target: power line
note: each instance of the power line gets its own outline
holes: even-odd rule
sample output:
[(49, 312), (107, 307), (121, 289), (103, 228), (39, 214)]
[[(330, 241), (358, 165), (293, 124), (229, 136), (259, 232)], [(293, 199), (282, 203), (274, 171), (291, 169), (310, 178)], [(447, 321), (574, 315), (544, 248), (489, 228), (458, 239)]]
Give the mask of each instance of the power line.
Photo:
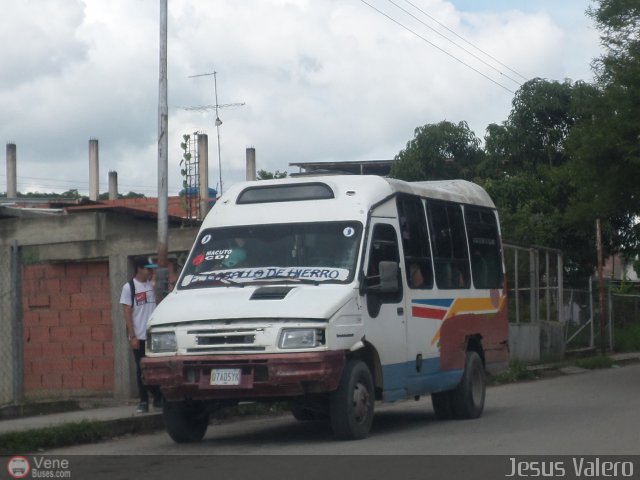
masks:
[(368, 6), (372, 9), (411, 33), (430, 45), (441, 51), (443, 53), (472, 70), (493, 83), (512, 94), (516, 93), (504, 85), (493, 79), (449, 52), (440, 47), (416, 32), (380, 10), (369, 3), (365, 0), (359, 0)]
[[(435, 33), (470, 55), (496, 72), (520, 86), (522, 85), (519, 81), (504, 73), (500, 70), (475, 54), (449, 38), (408, 11), (396, 3), (392, 0), (386, 0), (390, 3), (423, 25), (431, 30)], [(427, 14), (419, 9), (423, 13), (431, 18), (433, 18)], [(411, 4), (413, 6), (410, 2), (406, 2)]]
[(404, 1), (423, 14), (451, 33), (483, 54), (497, 63), (523, 79), (525, 82), (529, 79), (508, 66), (490, 54), (478, 47), (473, 43), (463, 37), (457, 33), (416, 5), (409, 0), (404, 0)]

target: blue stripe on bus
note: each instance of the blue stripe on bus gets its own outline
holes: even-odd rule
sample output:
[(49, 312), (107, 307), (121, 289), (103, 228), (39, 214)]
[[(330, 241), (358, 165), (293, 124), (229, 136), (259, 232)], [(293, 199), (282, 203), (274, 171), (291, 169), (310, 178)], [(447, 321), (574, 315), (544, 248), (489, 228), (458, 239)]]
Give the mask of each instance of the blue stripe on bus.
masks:
[(455, 299), (412, 299), (412, 303), (416, 304), (433, 306), (445, 308), (449, 308)]
[[(442, 371), (439, 358), (423, 360), (421, 372), (418, 374), (415, 369), (415, 361), (383, 366), (383, 400), (390, 402), (405, 399), (416, 395), (449, 390), (455, 388), (462, 378), (464, 370), (460, 369)], [(412, 372), (411, 376), (407, 377), (408, 372)]]

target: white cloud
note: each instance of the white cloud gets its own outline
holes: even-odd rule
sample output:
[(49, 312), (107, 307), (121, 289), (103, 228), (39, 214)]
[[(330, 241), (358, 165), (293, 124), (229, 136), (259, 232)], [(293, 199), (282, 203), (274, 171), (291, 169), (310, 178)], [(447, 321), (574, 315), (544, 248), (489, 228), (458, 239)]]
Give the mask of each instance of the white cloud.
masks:
[[(456, 122), (466, 119), (480, 138), (489, 123), (503, 121), (508, 116), (512, 94), (356, 0), (349, 1), (273, 0), (233, 1), (169, 0), (169, 182), (171, 195), (180, 190), (179, 160), (181, 135), (202, 130), (209, 133), (210, 185), (217, 186), (218, 164), (213, 112), (186, 111), (181, 107), (214, 104), (213, 77), (188, 77), (217, 70), (219, 104), (246, 102), (245, 106), (221, 109), (221, 154), (225, 187), (244, 179), (245, 147), (256, 146), (258, 169), (291, 171), (290, 162), (392, 158), (412, 138), (415, 127), (445, 119)], [(0, 138), (18, 144), (18, 190), (62, 191), (74, 188), (88, 192), (88, 138), (99, 138), (101, 191), (107, 191), (108, 170), (119, 171), (120, 192), (135, 190), (154, 196), (157, 184), (158, 2), (41, 0), (9, 0), (0, 19), (0, 62), (3, 66), (0, 89)], [(527, 77), (590, 79), (589, 61), (599, 53), (596, 33), (583, 13), (589, 0), (569, 0), (555, 11), (551, 1), (537, 11), (521, 11), (510, 7), (470, 10), (445, 0), (413, 0), (417, 5), (468, 40)], [(519, 85), (448, 43), (419, 22), (382, 0), (367, 0), (425, 38), (514, 92)], [(6, 189), (5, 168), (0, 169), (0, 192)], [(414, 10), (410, 10), (425, 23), (448, 33)]]

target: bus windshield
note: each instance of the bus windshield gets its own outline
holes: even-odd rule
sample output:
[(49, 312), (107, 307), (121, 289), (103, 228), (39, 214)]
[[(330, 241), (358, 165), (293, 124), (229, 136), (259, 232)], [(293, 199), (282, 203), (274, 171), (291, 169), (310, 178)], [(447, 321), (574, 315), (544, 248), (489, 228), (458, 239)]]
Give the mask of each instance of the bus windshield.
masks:
[(178, 289), (186, 289), (281, 282), (288, 283), (350, 283), (355, 275), (357, 256), (362, 234), (362, 223), (353, 221), (297, 223), (239, 226), (207, 229), (200, 233), (178, 283)]

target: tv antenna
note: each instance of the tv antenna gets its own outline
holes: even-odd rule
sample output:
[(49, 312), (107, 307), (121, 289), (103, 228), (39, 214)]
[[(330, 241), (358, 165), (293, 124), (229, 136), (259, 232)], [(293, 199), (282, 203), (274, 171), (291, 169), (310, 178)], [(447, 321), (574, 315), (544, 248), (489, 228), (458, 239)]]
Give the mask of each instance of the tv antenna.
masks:
[(240, 103), (218, 104), (217, 79), (217, 71), (189, 76), (188, 78), (194, 78), (208, 76), (214, 76), (214, 83), (215, 105), (207, 105), (188, 107), (184, 107), (184, 110), (205, 112), (213, 110), (215, 111), (215, 125), (217, 133), (217, 143), (219, 170), (219, 188), (218, 197), (222, 194), (223, 187), (222, 182), (221, 154), (220, 139), (220, 126), (224, 123), (220, 120), (219, 113), (219, 109), (231, 107), (245, 106), (244, 102)]

